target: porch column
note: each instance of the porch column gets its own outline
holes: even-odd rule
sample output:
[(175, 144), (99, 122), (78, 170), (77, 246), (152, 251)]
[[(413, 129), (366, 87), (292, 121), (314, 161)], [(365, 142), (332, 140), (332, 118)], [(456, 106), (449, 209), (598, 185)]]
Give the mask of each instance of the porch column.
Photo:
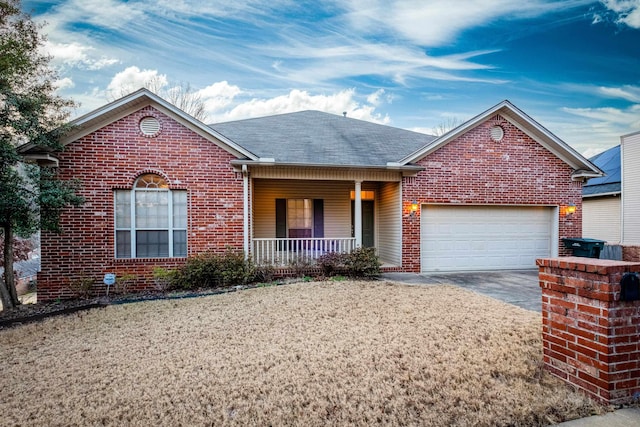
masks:
[(249, 174), (246, 165), (242, 165), (243, 187), (243, 247), (245, 259), (249, 259), (249, 192)]
[(361, 192), (361, 181), (355, 181), (355, 189), (354, 212), (354, 227), (355, 247), (362, 247), (362, 215)]

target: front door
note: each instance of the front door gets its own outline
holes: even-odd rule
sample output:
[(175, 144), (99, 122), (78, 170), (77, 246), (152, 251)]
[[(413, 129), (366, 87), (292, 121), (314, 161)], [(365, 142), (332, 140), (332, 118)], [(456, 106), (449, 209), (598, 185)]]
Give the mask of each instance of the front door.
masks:
[[(373, 247), (375, 242), (374, 229), (374, 200), (361, 200), (362, 212), (362, 243), (363, 247)], [(354, 219), (355, 205), (354, 207), (355, 202), (353, 200), (351, 204), (352, 233), (352, 237), (354, 237), (355, 223)]]

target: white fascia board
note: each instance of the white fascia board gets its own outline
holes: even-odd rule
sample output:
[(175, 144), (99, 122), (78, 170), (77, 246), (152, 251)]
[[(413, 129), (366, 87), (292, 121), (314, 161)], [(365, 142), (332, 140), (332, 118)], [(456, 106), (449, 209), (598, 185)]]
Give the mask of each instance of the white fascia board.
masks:
[(584, 176), (595, 177), (604, 176), (604, 172), (556, 136), (508, 101), (505, 100), (468, 121), (437, 139), (430, 144), (399, 161), (404, 164), (416, 161), (435, 151), (459, 136), (469, 131), (495, 114), (499, 114), (515, 126), (555, 155), (575, 170), (588, 170), (593, 173)]
[(407, 156), (398, 162), (402, 164), (412, 163), (417, 161), (440, 148), (461, 135), (467, 132), (485, 120), (506, 105), (512, 105), (506, 100), (480, 114), (436, 139), (424, 147)]
[(574, 149), (548, 130), (521, 111), (513, 107), (511, 115), (508, 110), (499, 113), (511, 123), (560, 159), (576, 171), (575, 175), (582, 177), (600, 177), (605, 175), (604, 172)]
[(70, 122), (71, 126), (77, 127), (61, 140), (63, 145), (70, 143), (126, 116), (148, 105), (152, 106), (172, 118), (199, 135), (238, 157), (247, 157), (254, 160), (259, 159), (256, 155), (240, 146), (173, 105), (146, 89), (141, 89), (133, 93), (82, 116)]

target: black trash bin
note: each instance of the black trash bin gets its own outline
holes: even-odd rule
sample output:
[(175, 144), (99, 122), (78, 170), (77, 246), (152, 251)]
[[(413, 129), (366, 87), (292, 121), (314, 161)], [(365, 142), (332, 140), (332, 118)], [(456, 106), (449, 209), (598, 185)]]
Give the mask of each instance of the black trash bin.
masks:
[(605, 244), (605, 241), (595, 239), (587, 238), (562, 238), (565, 247), (572, 250), (574, 256), (583, 257), (596, 258), (600, 258), (600, 253), (603, 248)]

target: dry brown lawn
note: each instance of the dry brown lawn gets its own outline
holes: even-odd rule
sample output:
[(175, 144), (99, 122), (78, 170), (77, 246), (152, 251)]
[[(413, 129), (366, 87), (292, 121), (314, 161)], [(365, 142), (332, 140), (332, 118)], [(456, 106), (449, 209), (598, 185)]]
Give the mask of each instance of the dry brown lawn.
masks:
[(544, 425), (589, 414), (600, 409), (541, 370), (540, 315), (451, 286), (420, 287), (378, 282), (321, 282), (262, 288), (209, 297), (126, 304), (0, 331), (0, 425), (195, 425), (434, 425)]

